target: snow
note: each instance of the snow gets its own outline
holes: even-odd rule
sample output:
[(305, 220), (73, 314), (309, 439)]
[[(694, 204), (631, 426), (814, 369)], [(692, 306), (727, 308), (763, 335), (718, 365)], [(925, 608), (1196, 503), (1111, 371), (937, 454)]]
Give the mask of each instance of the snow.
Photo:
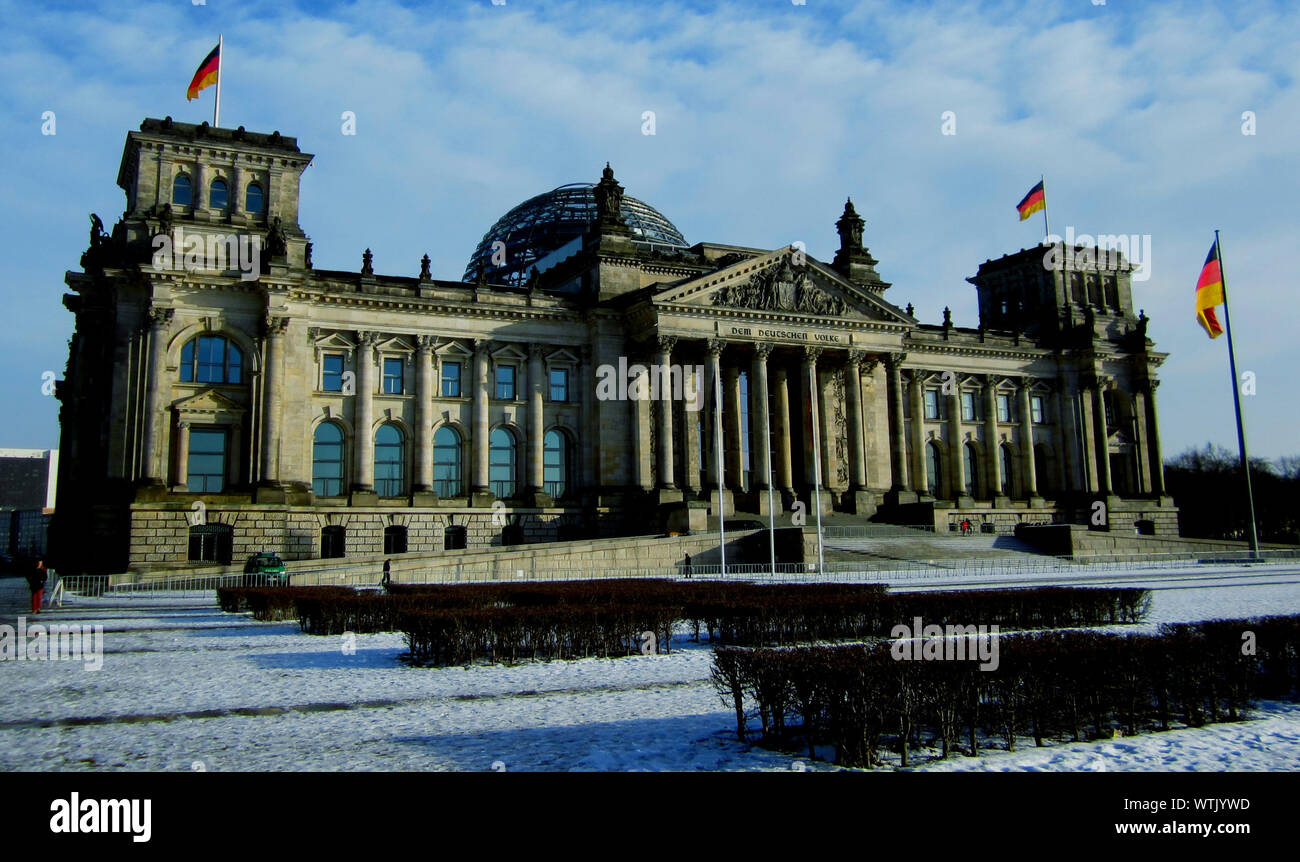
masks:
[[(577, 770), (834, 770), (831, 765), (742, 743), (735, 739), (733, 714), (710, 685), (711, 649), (680, 632), (669, 655), (447, 668), (411, 668), (397, 660), (406, 647), (399, 634), (356, 635), (354, 653), (347, 654), (345, 638), (303, 636), (294, 623), (259, 623), (242, 614), (222, 614), (209, 596), (76, 599), (29, 622), (85, 622), (105, 625), (104, 669), (92, 672), (73, 662), (0, 662), (0, 769), (7, 770), (474, 770)], [(1300, 705), (1263, 704), (1255, 720), (1096, 742), (990, 753), (923, 764), (922, 770), (1145, 770), (1300, 769)], [(1254, 571), (1247, 581), (1155, 579), (1149, 629), (1162, 622), (1296, 612), (1300, 605), (1300, 576)]]

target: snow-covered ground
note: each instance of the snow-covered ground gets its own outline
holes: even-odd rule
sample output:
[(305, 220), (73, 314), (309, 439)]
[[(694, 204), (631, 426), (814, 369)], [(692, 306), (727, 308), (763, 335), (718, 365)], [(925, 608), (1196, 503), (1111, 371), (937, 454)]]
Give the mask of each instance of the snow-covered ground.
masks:
[[(734, 717), (710, 686), (711, 649), (678, 636), (671, 655), (460, 668), (409, 668), (398, 661), (404, 642), (397, 634), (358, 635), (351, 655), (343, 638), (303, 636), (294, 624), (264, 623), (218, 611), (214, 599), (153, 597), (79, 599), (29, 622), (85, 622), (105, 625), (103, 669), (95, 672), (69, 662), (0, 662), (0, 769), (295, 770), (823, 770), (835, 767), (743, 744), (734, 737)], [(924, 765), (924, 769), (1035, 770), (1145, 770), (1300, 769), (1300, 705), (1264, 704), (1256, 720), (1090, 743), (1003, 752)], [(1155, 584), (1150, 623), (1296, 612), (1300, 607), (1300, 578), (1277, 578), (1274, 583), (1207, 582)]]

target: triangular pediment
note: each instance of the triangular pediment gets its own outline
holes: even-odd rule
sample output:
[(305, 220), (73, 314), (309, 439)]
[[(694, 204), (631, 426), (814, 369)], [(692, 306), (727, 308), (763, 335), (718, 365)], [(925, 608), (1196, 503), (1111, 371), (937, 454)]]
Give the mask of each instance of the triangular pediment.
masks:
[(749, 311), (790, 315), (867, 321), (907, 323), (912, 322), (904, 313), (876, 295), (849, 282), (834, 270), (793, 247), (786, 247), (734, 263), (721, 269), (669, 287), (652, 298), (655, 305), (687, 306), (736, 309), (740, 314)]
[(243, 414), (247, 409), (237, 402), (213, 389), (207, 389), (173, 403), (172, 408), (183, 417), (189, 415), (199, 415), (212, 416), (222, 414)]

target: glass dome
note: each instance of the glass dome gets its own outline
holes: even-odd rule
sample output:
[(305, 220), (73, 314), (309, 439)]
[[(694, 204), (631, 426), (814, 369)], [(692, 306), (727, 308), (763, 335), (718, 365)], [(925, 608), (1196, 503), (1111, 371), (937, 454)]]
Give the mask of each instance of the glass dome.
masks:
[[(476, 281), (478, 266), (482, 263), (487, 281), (500, 284), (522, 285), (535, 265), (541, 272), (578, 251), (581, 237), (597, 216), (594, 184), (575, 183), (562, 186), (529, 199), (513, 208), (495, 223), (479, 243), (465, 270), (463, 281)], [(632, 240), (645, 249), (671, 250), (684, 249), (688, 245), (681, 233), (665, 216), (649, 205), (629, 195), (624, 195), (621, 208), (621, 216), (632, 232)], [(492, 265), (494, 243), (504, 242), (507, 261), (502, 265)]]

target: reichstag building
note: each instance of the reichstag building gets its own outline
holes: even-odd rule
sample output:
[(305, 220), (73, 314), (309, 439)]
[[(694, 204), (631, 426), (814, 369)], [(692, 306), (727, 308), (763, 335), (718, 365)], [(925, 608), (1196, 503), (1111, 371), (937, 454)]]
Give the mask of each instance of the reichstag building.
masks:
[[(356, 272), (316, 269), (299, 213), (299, 181), (312, 158), (290, 137), (166, 120), (147, 119), (127, 136), (117, 181), (126, 196), (126, 210), (110, 231), (95, 217), (80, 271), (67, 272), (64, 305), (76, 316), (66, 373), (59, 383), (62, 460), (51, 539), (53, 563), (62, 571), (142, 571), (240, 562), (253, 552), (272, 551), (289, 560), (441, 552), (463, 548), (707, 528), (720, 513), (766, 513), (822, 510), (954, 530), (963, 519), (1003, 533), (1022, 521), (1089, 522), (1098, 500), (1106, 504), (1104, 529), (1176, 535), (1177, 513), (1164, 487), (1155, 397), (1161, 361), (1132, 300), (1131, 267), (1123, 258), (1070, 270), (1048, 269), (1043, 246), (984, 262), (969, 280), (979, 296), (978, 326), (920, 322), (894, 294), (863, 241), (865, 222), (850, 201), (837, 216), (838, 252), (823, 263), (796, 247), (765, 249), (688, 241), (666, 216), (625, 192), (608, 165), (597, 182), (563, 185), (515, 206), (488, 230), (458, 281), (435, 279), (427, 255), (399, 275), (379, 274), (367, 249)], [(827, 233), (840, 206), (828, 200)]]

